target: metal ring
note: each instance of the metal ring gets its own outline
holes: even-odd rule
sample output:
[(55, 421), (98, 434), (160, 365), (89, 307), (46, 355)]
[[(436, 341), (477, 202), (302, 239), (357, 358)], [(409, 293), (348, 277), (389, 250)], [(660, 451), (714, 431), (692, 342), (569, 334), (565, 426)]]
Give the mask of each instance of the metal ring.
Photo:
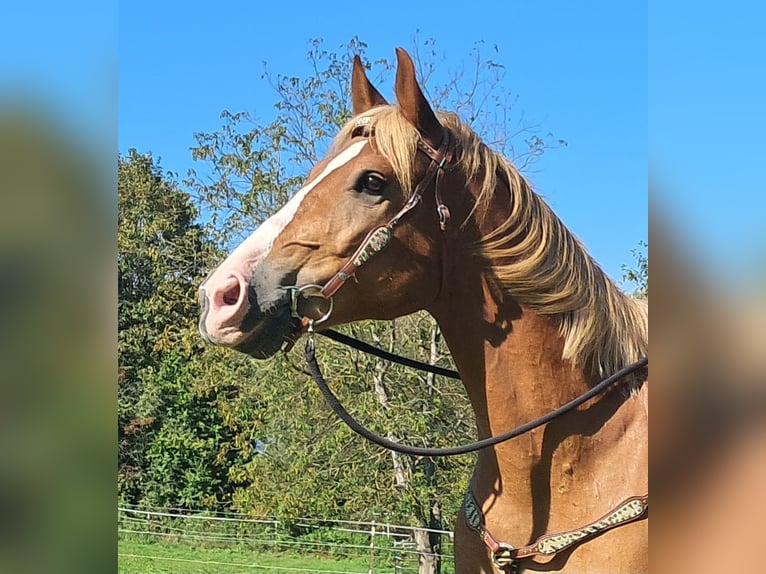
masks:
[(508, 568), (513, 566), (515, 562), (515, 558), (511, 555), (515, 549), (514, 547), (506, 543), (499, 543), (497, 549), (492, 553), (491, 557), (494, 565), (500, 569)]
[[(331, 315), (333, 310), (334, 302), (332, 297), (326, 297), (322, 292), (323, 287), (316, 284), (308, 284), (301, 287), (294, 287), (290, 288), (291, 298), (291, 312), (292, 316), (301, 319), (305, 318), (313, 321), (314, 326), (320, 324), (328, 319)], [(322, 316), (315, 318), (302, 315), (298, 308), (299, 301), (299, 297), (306, 299), (309, 297), (318, 297), (328, 301), (328, 309)]]

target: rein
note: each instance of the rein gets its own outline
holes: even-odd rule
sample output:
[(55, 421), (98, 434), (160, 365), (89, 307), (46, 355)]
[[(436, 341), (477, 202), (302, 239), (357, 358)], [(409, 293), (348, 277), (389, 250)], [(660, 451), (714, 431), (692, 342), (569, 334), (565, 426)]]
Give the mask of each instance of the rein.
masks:
[[(512, 574), (518, 572), (520, 560), (539, 556), (549, 558), (570, 547), (577, 545), (606, 531), (643, 518), (648, 510), (648, 494), (629, 498), (600, 518), (584, 526), (570, 531), (543, 535), (533, 543), (522, 547), (515, 547), (507, 543), (498, 541), (485, 526), (485, 515), (469, 483), (464, 500), (466, 523), (479, 537), (488, 549), (492, 562), (497, 569)], [(559, 408), (503, 434), (456, 447), (442, 448), (417, 447), (398, 443), (375, 433), (357, 421), (344, 407), (325, 381), (316, 359), (313, 327), (310, 323), (305, 355), (311, 375), (329, 407), (346, 425), (359, 435), (383, 448), (403, 454), (430, 457), (452, 456), (472, 452), (510, 440), (534, 429), (576, 408), (634, 372), (648, 365), (647, 356), (615, 373), (575, 399)], [(421, 370), (454, 378), (460, 378), (456, 372), (392, 354), (332, 330), (327, 330), (319, 333), (341, 343), (370, 354)]]
[(364, 342), (331, 329), (327, 329), (318, 333), (337, 342), (366, 353), (398, 364), (434, 374), (439, 375), (458, 380), (461, 378), (458, 372), (453, 370), (440, 367), (398, 355), (389, 352)]
[[(558, 408), (534, 420), (519, 426), (505, 433), (456, 447), (441, 448), (419, 447), (397, 443), (377, 434), (357, 421), (344, 407), (325, 380), (315, 357), (315, 346), (312, 332), (310, 333), (305, 349), (305, 355), (312, 378), (318, 387), (328, 405), (335, 414), (355, 432), (370, 441), (384, 448), (403, 454), (416, 456), (435, 457), (451, 456), (469, 453), (505, 442), (535, 429), (573, 410), (590, 399), (602, 393), (608, 388), (628, 375), (648, 365), (648, 357), (642, 358), (605, 379), (578, 397)], [(353, 347), (367, 352), (362, 346), (371, 347), (366, 344), (356, 345), (359, 341), (332, 331), (326, 337), (336, 340), (344, 339), (354, 341)], [(421, 367), (410, 364), (416, 368)]]

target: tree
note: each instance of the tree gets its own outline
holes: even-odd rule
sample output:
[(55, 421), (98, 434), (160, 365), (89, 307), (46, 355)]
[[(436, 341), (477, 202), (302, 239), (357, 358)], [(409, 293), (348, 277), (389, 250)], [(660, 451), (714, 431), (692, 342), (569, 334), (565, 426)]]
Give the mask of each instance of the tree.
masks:
[(131, 149), (127, 156), (118, 158), (118, 435), (119, 442), (118, 477), (121, 501), (131, 503), (141, 502), (199, 506), (219, 494), (226, 470), (213, 465), (223, 429), (209, 389), (201, 391), (194, 385), (195, 359), (203, 353), (196, 331), (196, 289), (214, 255), (212, 244), (204, 238), (204, 230), (195, 222), (196, 212), (188, 197), (175, 182), (163, 175), (151, 156)]
[[(440, 515), (454, 516), (459, 508), (472, 459), (406, 459), (374, 449), (342, 428), (319, 406), (317, 393), (304, 388), (305, 375), (298, 373), (294, 384), (275, 378), (271, 368), (284, 374), (287, 359), (279, 358), (257, 368), (259, 376), (238, 401), (239, 407), (271, 397), (280, 399), (267, 405), (269, 415), (257, 417), (257, 429), (241, 418), (236, 443), (245, 448), (255, 437), (272, 439), (263, 456), (246, 456), (232, 466), (231, 479), (241, 483), (234, 500), (239, 509), (251, 512), (313, 513), (339, 517), (357, 512), (386, 509), (392, 516), (425, 526), (439, 525)], [(305, 78), (277, 75), (266, 68), (264, 74), (276, 93), (276, 117), (269, 123), (258, 122), (245, 112), (222, 112), (223, 125), (217, 132), (196, 134), (192, 157), (205, 167), (190, 171), (185, 182), (200, 208), (210, 217), (210, 234), (221, 248), (228, 248), (284, 203), (309, 170), (323, 155), (333, 136), (350, 116), (349, 97), (352, 55), (360, 54), (364, 61), (366, 45), (356, 37), (337, 52), (325, 49), (320, 40), (312, 40), (307, 56), (314, 72)], [(456, 414), (471, 412), (460, 384), (411, 373), (352, 352), (333, 347), (322, 357), (341, 395), (352, 394), (359, 416), (383, 434), (422, 445), (439, 445), (464, 441), (473, 435), (473, 422)], [(522, 167), (530, 165), (548, 148), (566, 143), (540, 131), (514, 111), (515, 97), (505, 84), (504, 67), (483, 54), (487, 49), (481, 42), (474, 45), (468, 66), (440, 75), (447, 80), (436, 84), (437, 73), (445, 70), (434, 41), (416, 39), (415, 59), (430, 98), (437, 107), (454, 110), (487, 137), (487, 141)], [(353, 332), (363, 332), (375, 342), (427, 360), (441, 358), (439, 330), (429, 317), (420, 314), (391, 323), (366, 323), (347, 328)], [(377, 82), (389, 82), (393, 64), (385, 59), (365, 64)], [(423, 549), (433, 551), (438, 541), (422, 541)], [(268, 481), (289, 482), (289, 493)]]
[(194, 222), (197, 214), (187, 195), (171, 180), (165, 178), (151, 156), (131, 149), (127, 157), (118, 159), (118, 305), (119, 349), (125, 377), (131, 378), (142, 367), (155, 365), (162, 351), (178, 343), (185, 344), (188, 354), (197, 344), (195, 339), (183, 338), (196, 323), (196, 290), (201, 278), (214, 258), (213, 246), (204, 237), (204, 229)]
[[(269, 123), (259, 122), (247, 112), (221, 111), (222, 127), (214, 132), (194, 134), (197, 145), (192, 148), (192, 158), (206, 168), (190, 170), (184, 182), (197, 203), (209, 217), (208, 234), (217, 240), (219, 245), (229, 248), (283, 204), (304, 178), (310, 167), (321, 159), (338, 129), (352, 116), (349, 104), (351, 64), (354, 55), (360, 54), (375, 83), (390, 84), (395, 65), (386, 58), (371, 63), (365, 59), (366, 44), (355, 36), (337, 52), (326, 49), (321, 40), (311, 40), (307, 56), (314, 73), (304, 78), (274, 74), (265, 63), (262, 77), (274, 88), (276, 117)], [(516, 95), (507, 85), (504, 67), (482, 53), (488, 48), (478, 41), (469, 55), (470, 64), (454, 70), (446, 70), (443, 83), (435, 83), (437, 69), (447, 68), (432, 39), (422, 41), (416, 37), (414, 55), (425, 90), (436, 108), (453, 110), (485, 136), (488, 144), (514, 161), (520, 169), (530, 166), (548, 149), (567, 144), (549, 133), (541, 134), (537, 125), (528, 122), (522, 113), (514, 114)], [(497, 45), (489, 50), (496, 55)]]
[(623, 272), (623, 279), (635, 284), (636, 288), (633, 293), (633, 296), (644, 299), (648, 299), (649, 294), (648, 277), (648, 244), (644, 241), (639, 241), (639, 248), (632, 250), (632, 253), (635, 259), (635, 263), (633, 267), (623, 264), (622, 268)]

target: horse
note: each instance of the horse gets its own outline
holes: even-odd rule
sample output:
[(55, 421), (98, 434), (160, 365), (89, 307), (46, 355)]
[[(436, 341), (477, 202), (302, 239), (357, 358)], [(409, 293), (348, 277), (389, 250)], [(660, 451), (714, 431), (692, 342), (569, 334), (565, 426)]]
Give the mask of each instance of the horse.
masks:
[[(388, 320), (424, 309), (434, 317), (452, 354), (474, 412), (479, 439), (491, 437), (552, 410), (595, 386), (599, 380), (648, 353), (648, 305), (621, 292), (509, 160), (489, 148), (469, 126), (453, 113), (434, 111), (418, 83), (412, 58), (398, 47), (394, 106), (369, 81), (359, 56), (354, 57), (351, 82), (352, 118), (337, 133), (326, 157), (310, 170), (306, 182), (291, 199), (231, 252), (200, 286), (200, 332), (205, 340), (264, 360), (310, 331), (366, 319)], [(514, 440), (481, 450), (455, 528), (455, 564), (458, 574), (531, 571), (635, 573), (648, 570), (648, 370), (644, 370), (578, 408)]]

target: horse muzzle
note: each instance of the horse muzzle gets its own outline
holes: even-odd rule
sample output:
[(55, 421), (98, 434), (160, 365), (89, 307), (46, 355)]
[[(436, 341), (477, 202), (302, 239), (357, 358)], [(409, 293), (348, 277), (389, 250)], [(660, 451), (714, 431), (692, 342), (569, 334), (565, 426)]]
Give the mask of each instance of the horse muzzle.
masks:
[(299, 323), (292, 318), (290, 310), (290, 297), (287, 290), (278, 286), (278, 281), (269, 280), (260, 272), (249, 281), (240, 273), (218, 269), (199, 288), (200, 308), (199, 330), (203, 339), (210, 344), (232, 348), (259, 359), (271, 357), (287, 342), (294, 340), (299, 334)]

